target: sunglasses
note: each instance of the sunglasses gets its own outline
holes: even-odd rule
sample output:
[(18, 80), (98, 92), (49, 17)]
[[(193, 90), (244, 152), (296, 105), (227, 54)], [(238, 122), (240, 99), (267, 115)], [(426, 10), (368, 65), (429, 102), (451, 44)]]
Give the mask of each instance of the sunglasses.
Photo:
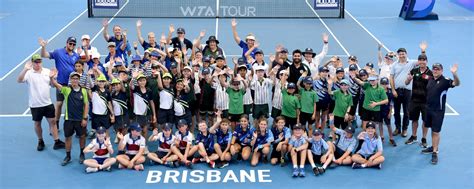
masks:
[(76, 46), (76, 43), (67, 43), (72, 46)]
[(35, 63), (42, 63), (42, 60), (37, 60), (35, 61), (33, 62)]

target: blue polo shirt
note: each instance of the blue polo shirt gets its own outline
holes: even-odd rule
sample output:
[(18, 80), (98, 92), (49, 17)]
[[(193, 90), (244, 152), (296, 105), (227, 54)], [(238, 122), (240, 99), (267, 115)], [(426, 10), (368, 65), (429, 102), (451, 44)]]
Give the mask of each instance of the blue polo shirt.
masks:
[(357, 141), (355, 137), (353, 135), (351, 138), (347, 138), (344, 130), (340, 129), (336, 129), (336, 134), (340, 135), (339, 139), (337, 141), (336, 146), (344, 151), (353, 151), (357, 143)]
[[(123, 61), (125, 65), (125, 67), (128, 67), (128, 60), (126, 52), (121, 50), (119, 46), (118, 48), (117, 46), (116, 51), (114, 58), (116, 57), (120, 57)], [(109, 62), (111, 57), (110, 52), (105, 59), (105, 63)]]
[(305, 137), (302, 136), (298, 138), (294, 137), (292, 137), (289, 141), (289, 145), (291, 145), (295, 148), (299, 147), (305, 144), (306, 142), (306, 141)]
[(311, 144), (311, 152), (316, 155), (323, 155), (321, 154), (329, 149), (329, 145), (327, 143), (324, 139), (317, 141), (312, 138), (310, 138), (308, 142)]
[[(117, 48), (118, 47), (121, 45), (121, 44), (123, 40), (123, 39), (122, 37), (119, 41), (115, 36), (111, 36), (107, 42), (115, 42)], [(126, 47), (124, 51), (127, 52), (131, 51), (131, 47), (129, 43), (128, 44), (128, 40), (126, 43), (127, 43)]]
[(367, 157), (376, 153), (377, 152), (381, 152), (383, 151), (383, 147), (382, 143), (381, 138), (380, 136), (377, 136), (377, 138), (373, 137), (374, 138), (370, 138), (367, 133), (364, 136), (364, 141), (362, 145), (360, 150), (357, 153), (365, 157)]
[(147, 50), (149, 48), (153, 48), (162, 49), (159, 44), (155, 42), (155, 46), (151, 46), (151, 44), (146, 41), (142, 41), (144, 42), (141, 44), (144, 50)]
[[(242, 39), (239, 44), (239, 47), (243, 48), (242, 49), (242, 56), (244, 59), (246, 63), (247, 61), (247, 57), (246, 59), (245, 54), (249, 49), (247, 42), (246, 44)], [(258, 49), (259, 48), (255, 48), (250, 54), (251, 57), (255, 59), (255, 54)]]
[(74, 71), (75, 67), (75, 62), (79, 60), (80, 58), (79, 54), (73, 51), (71, 56), (69, 55), (65, 48), (61, 48), (55, 50), (51, 52), (49, 52), (50, 56), (50, 59), (54, 59), (55, 61), (55, 66), (58, 71), (58, 75), (57, 80), (61, 85), (67, 85), (69, 81), (69, 77), (70, 73)]

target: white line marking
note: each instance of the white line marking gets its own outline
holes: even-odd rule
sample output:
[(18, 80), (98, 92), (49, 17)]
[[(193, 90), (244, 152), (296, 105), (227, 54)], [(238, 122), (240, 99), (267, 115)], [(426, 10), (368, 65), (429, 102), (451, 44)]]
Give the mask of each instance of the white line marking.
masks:
[[(0, 114), (0, 118), (15, 118), (19, 117), (17, 118), (24, 117), (30, 117), (33, 115), (29, 114)], [(65, 114), (61, 114), (62, 118), (64, 115)]]
[[(216, 17), (215, 28), (215, 35), (218, 40), (218, 35), (219, 21), (219, 17)], [(219, 7), (220, 1), (218, 0), (216, 2), (216, 7), (217, 11), (216, 9), (217, 14), (215, 14), (219, 16)]]
[[(126, 1), (128, 2), (125, 2), (125, 3), (111, 18), (108, 22), (109, 25), (115, 18), (117, 14), (118, 15), (129, 2), (129, 0)], [(90, 43), (92, 44), (93, 41), (103, 32), (104, 28), (102, 26), (101, 28), (94, 36), (91, 40)]]
[(452, 114), (451, 115), (459, 116), (460, 115), (452, 106), (447, 103), (446, 102), (446, 106), (452, 110), (454, 112), (452, 113), (448, 113), (444, 115)]
[[(2, 77), (1, 76), (0, 81), (2, 81), (25, 62), (30, 59), (31, 56), (36, 53), (42, 48), (40, 47), (39, 47), (34, 51), (32, 53), (19, 63), (12, 69), (6, 74)], [(56, 33), (49, 39), (48, 38), (48, 42), (52, 41), (54, 39), (68, 27), (80, 17), (85, 13), (87, 12), (87, 10), (86, 8), (83, 12), (76, 17), (60, 30)]]
[(350, 54), (346, 49), (341, 43), (338, 39), (333, 33), (332, 31), (320, 17), (318, 13), (313, 9), (311, 5), (308, 1), (309, 0), (305, 0), (306, 2), (306, 3), (312, 11), (318, 18), (320, 22), (324, 25), (331, 35), (341, 47), (347, 56), (350, 56)]
[(27, 108), (22, 115), (26, 115), (30, 110), (30, 108)]
[(346, 9), (344, 10), (355, 22), (369, 34), (377, 43), (382, 44), (383, 48), (387, 51), (391, 51), (384, 45), (386, 44), (384, 44), (377, 38), (366, 28), (348, 11)]

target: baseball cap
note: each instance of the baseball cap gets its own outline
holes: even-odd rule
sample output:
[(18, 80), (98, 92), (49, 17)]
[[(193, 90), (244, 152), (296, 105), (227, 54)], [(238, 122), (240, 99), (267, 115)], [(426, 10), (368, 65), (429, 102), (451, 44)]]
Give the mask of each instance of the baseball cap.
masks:
[(217, 36), (209, 36), (208, 41), (207, 39), (206, 44), (209, 44), (209, 42), (214, 41), (217, 43), (215, 44), (219, 44), (219, 42), (216, 37)]
[(257, 71), (261, 70), (265, 70), (265, 67), (260, 65), (259, 65), (255, 67), (256, 72)]
[(370, 81), (374, 81), (378, 79), (379, 78), (375, 75), (370, 75), (372, 76), (369, 76), (368, 80)]
[(362, 75), (368, 75), (367, 71), (365, 69), (361, 69), (360, 71), (359, 69), (359, 73), (360, 77)]
[(173, 126), (171, 123), (165, 123), (163, 127), (163, 131), (171, 131), (171, 130)]
[(281, 48), (283, 49), (279, 52), (282, 53), (288, 53), (288, 49), (286, 48)]
[(210, 62), (210, 58), (211, 57), (207, 56), (203, 58), (203, 62)]
[(177, 29), (177, 33), (185, 33), (185, 29), (181, 27)]
[(300, 124), (298, 123), (293, 126), (293, 130), (302, 129), (303, 129), (303, 126)]
[(92, 53), (91, 57), (92, 55), (92, 59), (99, 58), (100, 58), (100, 54), (97, 52), (93, 52), (95, 53)]
[(384, 85), (389, 84), (389, 79), (386, 77), (382, 77), (380, 81), (380, 84)]
[(99, 128), (98, 126), (97, 133), (100, 134), (104, 134), (105, 133), (107, 129), (105, 127), (101, 126)]
[(216, 58), (216, 60), (223, 59), (221, 60), (225, 60), (225, 57), (222, 55), (218, 55)]
[(348, 59), (350, 60), (354, 60), (357, 61), (357, 57), (353, 55), (352, 55), (351, 56), (350, 55)]
[(152, 52), (151, 50), (150, 56), (161, 57), (161, 56), (158, 51), (154, 50)]
[(306, 84), (312, 84), (313, 82), (312, 78), (310, 77), (312, 76), (308, 76), (304, 78), (303, 82)]
[(170, 68), (171, 66), (172, 70), (173, 68), (177, 68), (177, 63), (175, 62), (171, 62)]
[(350, 66), (349, 64), (349, 69), (350, 71), (357, 70), (358, 70), (358, 66), (355, 64), (351, 64)]
[(254, 34), (251, 33), (246, 36), (246, 40), (256, 40), (256, 38)]
[(317, 136), (322, 135), (322, 131), (319, 129), (315, 129), (312, 134), (314, 135), (312, 136)]
[(341, 82), (341, 84), (350, 85), (350, 82), (346, 79), (342, 79), (344, 80), (341, 80), (340, 84)]
[(279, 74), (287, 74), (289, 73), (285, 70), (281, 70), (280, 69)]
[(236, 79), (233, 79), (232, 82), (233, 85), (240, 85), (240, 81)]
[(132, 56), (132, 61), (140, 61), (141, 63), (142, 60), (140, 56), (141, 55), (136, 55)]
[(33, 60), (33, 62), (37, 60), (41, 60), (42, 59), (40, 54), (34, 54), (31, 59), (32, 62)]
[(432, 69), (436, 69), (434, 68), (438, 69), (442, 69), (441, 70), (443, 69), (443, 65), (440, 63), (436, 63), (432, 65)]
[(339, 67), (337, 68), (336, 69), (336, 74), (341, 72), (345, 72), (344, 69), (345, 68)]
[(188, 69), (188, 70), (192, 71), (192, 68), (190, 66), (186, 66), (182, 69), (184, 70)]
[(397, 53), (404, 52), (406, 53), (407, 52), (405, 48), (399, 48), (397, 51)]
[(167, 77), (171, 79), (172, 79), (172, 75), (168, 72), (165, 72), (167, 73), (164, 73), (162, 77), (163, 79)]
[(256, 54), (264, 54), (263, 51), (264, 50), (258, 49), (257, 49), (255, 53)]
[(119, 79), (115, 78), (114, 78), (111, 83), (112, 85), (116, 84), (120, 84), (121, 83)]
[(115, 61), (114, 67), (122, 66), (123, 65), (122, 61), (117, 61), (116, 63)]
[(302, 53), (303, 55), (308, 54), (312, 54), (313, 59), (314, 58), (316, 54), (317, 53), (314, 53), (312, 48), (306, 48), (304, 52)]
[(202, 70), (202, 74), (205, 74), (203, 75), (208, 74), (210, 73), (210, 69), (209, 68), (205, 68)]
[(142, 78), (146, 78), (147, 77), (143, 74), (139, 74), (136, 79), (138, 80)]
[(99, 78), (98, 76), (96, 80), (99, 81), (107, 81), (106, 77), (104, 76), (106, 75), (100, 74)]
[(74, 76), (82, 77), (81, 76), (78, 72), (71, 72), (69, 76), (70, 78)]
[(418, 56), (418, 60), (427, 60), (427, 56), (425, 54), (421, 54)]
[(141, 132), (142, 130), (142, 129), (138, 123), (131, 123), (130, 125), (130, 129), (133, 130), (138, 131), (136, 132)]
[(72, 36), (67, 38), (67, 42), (72, 42), (76, 43), (76, 38)]
[(90, 36), (86, 34), (84, 35), (82, 35), (81, 40), (87, 39), (90, 40)]
[(320, 67), (319, 68), (319, 72), (329, 72), (329, 71), (328, 67), (324, 66)]
[(375, 129), (376, 128), (376, 124), (372, 121), (369, 121), (366, 126), (366, 128), (369, 128), (370, 127)]
[(290, 82), (290, 84), (289, 82), (287, 88), (290, 89), (296, 89), (296, 87), (295, 83)]
[(115, 42), (108, 42), (107, 47), (112, 47), (110, 46), (116, 47), (116, 46)]
[(184, 119), (180, 119), (177, 124), (178, 128), (182, 127), (180, 126), (188, 125), (187, 121)]
[(237, 61), (239, 65), (244, 64), (246, 63), (244, 58), (242, 57), (238, 58), (238, 61)]
[(366, 67), (367, 66), (371, 68), (374, 68), (374, 64), (370, 62), (366, 63)]
[(345, 130), (345, 132), (347, 132), (353, 134), (355, 132), (355, 128), (351, 126), (347, 126)]

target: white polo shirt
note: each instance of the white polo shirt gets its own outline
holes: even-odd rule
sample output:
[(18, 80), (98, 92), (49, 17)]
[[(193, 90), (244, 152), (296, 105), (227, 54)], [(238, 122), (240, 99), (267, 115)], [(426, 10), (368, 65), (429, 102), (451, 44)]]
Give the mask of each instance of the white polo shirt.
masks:
[(29, 103), (29, 107), (32, 108), (44, 107), (52, 104), (50, 93), (50, 80), (49, 73), (50, 75), (50, 70), (46, 68), (42, 68), (41, 71), (37, 72), (32, 69), (28, 70), (26, 73), (22, 82), (26, 82), (28, 86)]

